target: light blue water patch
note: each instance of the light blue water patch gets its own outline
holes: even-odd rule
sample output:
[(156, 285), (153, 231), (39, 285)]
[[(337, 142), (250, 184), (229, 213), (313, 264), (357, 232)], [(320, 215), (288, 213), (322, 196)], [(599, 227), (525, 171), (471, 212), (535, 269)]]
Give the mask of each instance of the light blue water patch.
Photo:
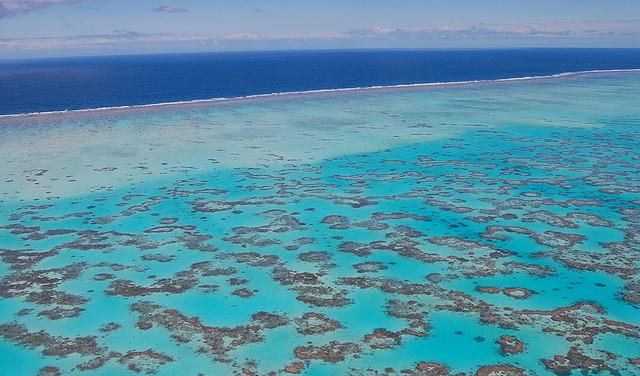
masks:
[(0, 361), (2, 361), (3, 367), (3, 371), (8, 375), (23, 375), (36, 374), (40, 368), (39, 366), (43, 361), (42, 357), (36, 352), (23, 349), (16, 345), (3, 340), (4, 341), (0, 341)]

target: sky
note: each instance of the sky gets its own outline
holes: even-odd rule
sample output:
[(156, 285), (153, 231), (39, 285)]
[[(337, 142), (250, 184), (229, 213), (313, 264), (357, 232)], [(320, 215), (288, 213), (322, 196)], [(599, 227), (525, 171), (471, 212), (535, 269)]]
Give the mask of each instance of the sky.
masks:
[(0, 0), (0, 59), (122, 54), (256, 50), (369, 48), (501, 48), (524, 47), (611, 47), (640, 48), (640, 0), (307, 0), (42, 0), (16, 1)]

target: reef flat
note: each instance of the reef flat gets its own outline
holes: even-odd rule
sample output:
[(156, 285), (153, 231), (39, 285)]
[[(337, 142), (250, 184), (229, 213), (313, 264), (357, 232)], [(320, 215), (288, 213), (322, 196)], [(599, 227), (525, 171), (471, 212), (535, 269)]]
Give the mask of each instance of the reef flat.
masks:
[(545, 80), (296, 96), (228, 103), (0, 118), (0, 260), (0, 362), (6, 375), (107, 375), (118, 374), (191, 375), (347, 374), (360, 375), (639, 375), (640, 371), (640, 108), (640, 72), (588, 74)]

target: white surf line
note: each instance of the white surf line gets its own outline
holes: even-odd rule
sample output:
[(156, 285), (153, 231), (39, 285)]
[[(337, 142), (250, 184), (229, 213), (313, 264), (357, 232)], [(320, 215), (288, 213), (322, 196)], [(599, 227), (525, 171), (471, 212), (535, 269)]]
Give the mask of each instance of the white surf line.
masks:
[(193, 104), (227, 102), (247, 99), (266, 98), (282, 96), (292, 96), (310, 94), (332, 93), (337, 92), (349, 92), (373, 90), (401, 88), (411, 88), (466, 85), (507, 82), (524, 81), (531, 81), (547, 79), (570, 77), (593, 74), (606, 73), (625, 73), (640, 72), (640, 68), (633, 68), (631, 69), (624, 69), (594, 70), (565, 72), (551, 75), (529, 76), (509, 78), (478, 80), (421, 83), (409, 84), (387, 85), (360, 87), (339, 88), (331, 89), (319, 89), (302, 91), (280, 92), (233, 97), (223, 97), (158, 103), (102, 107), (83, 109), (60, 110), (37, 112), (0, 115), (0, 119), (50, 115), (61, 114), (84, 113), (99, 111), (119, 110), (126, 109), (147, 108)]

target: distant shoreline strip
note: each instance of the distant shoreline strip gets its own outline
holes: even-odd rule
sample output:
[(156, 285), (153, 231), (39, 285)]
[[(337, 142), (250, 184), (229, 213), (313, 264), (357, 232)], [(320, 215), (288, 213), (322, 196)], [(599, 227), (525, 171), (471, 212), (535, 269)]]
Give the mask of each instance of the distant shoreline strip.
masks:
[(212, 104), (240, 101), (248, 99), (254, 99), (280, 97), (293, 97), (301, 95), (370, 91), (389, 89), (418, 88), (457, 86), (525, 81), (533, 81), (581, 76), (594, 74), (611, 73), (627, 73), (640, 72), (640, 68), (634, 68), (632, 69), (618, 69), (581, 71), (567, 72), (549, 75), (519, 77), (484, 80), (477, 80), (442, 82), (389, 85), (311, 90), (258, 94), (235, 97), (225, 97), (166, 102), (147, 104), (113, 106), (92, 108), (48, 111), (0, 115), (0, 119), (13, 118), (42, 116), (60, 114), (87, 113), (104, 111), (149, 108), (211, 103)]

